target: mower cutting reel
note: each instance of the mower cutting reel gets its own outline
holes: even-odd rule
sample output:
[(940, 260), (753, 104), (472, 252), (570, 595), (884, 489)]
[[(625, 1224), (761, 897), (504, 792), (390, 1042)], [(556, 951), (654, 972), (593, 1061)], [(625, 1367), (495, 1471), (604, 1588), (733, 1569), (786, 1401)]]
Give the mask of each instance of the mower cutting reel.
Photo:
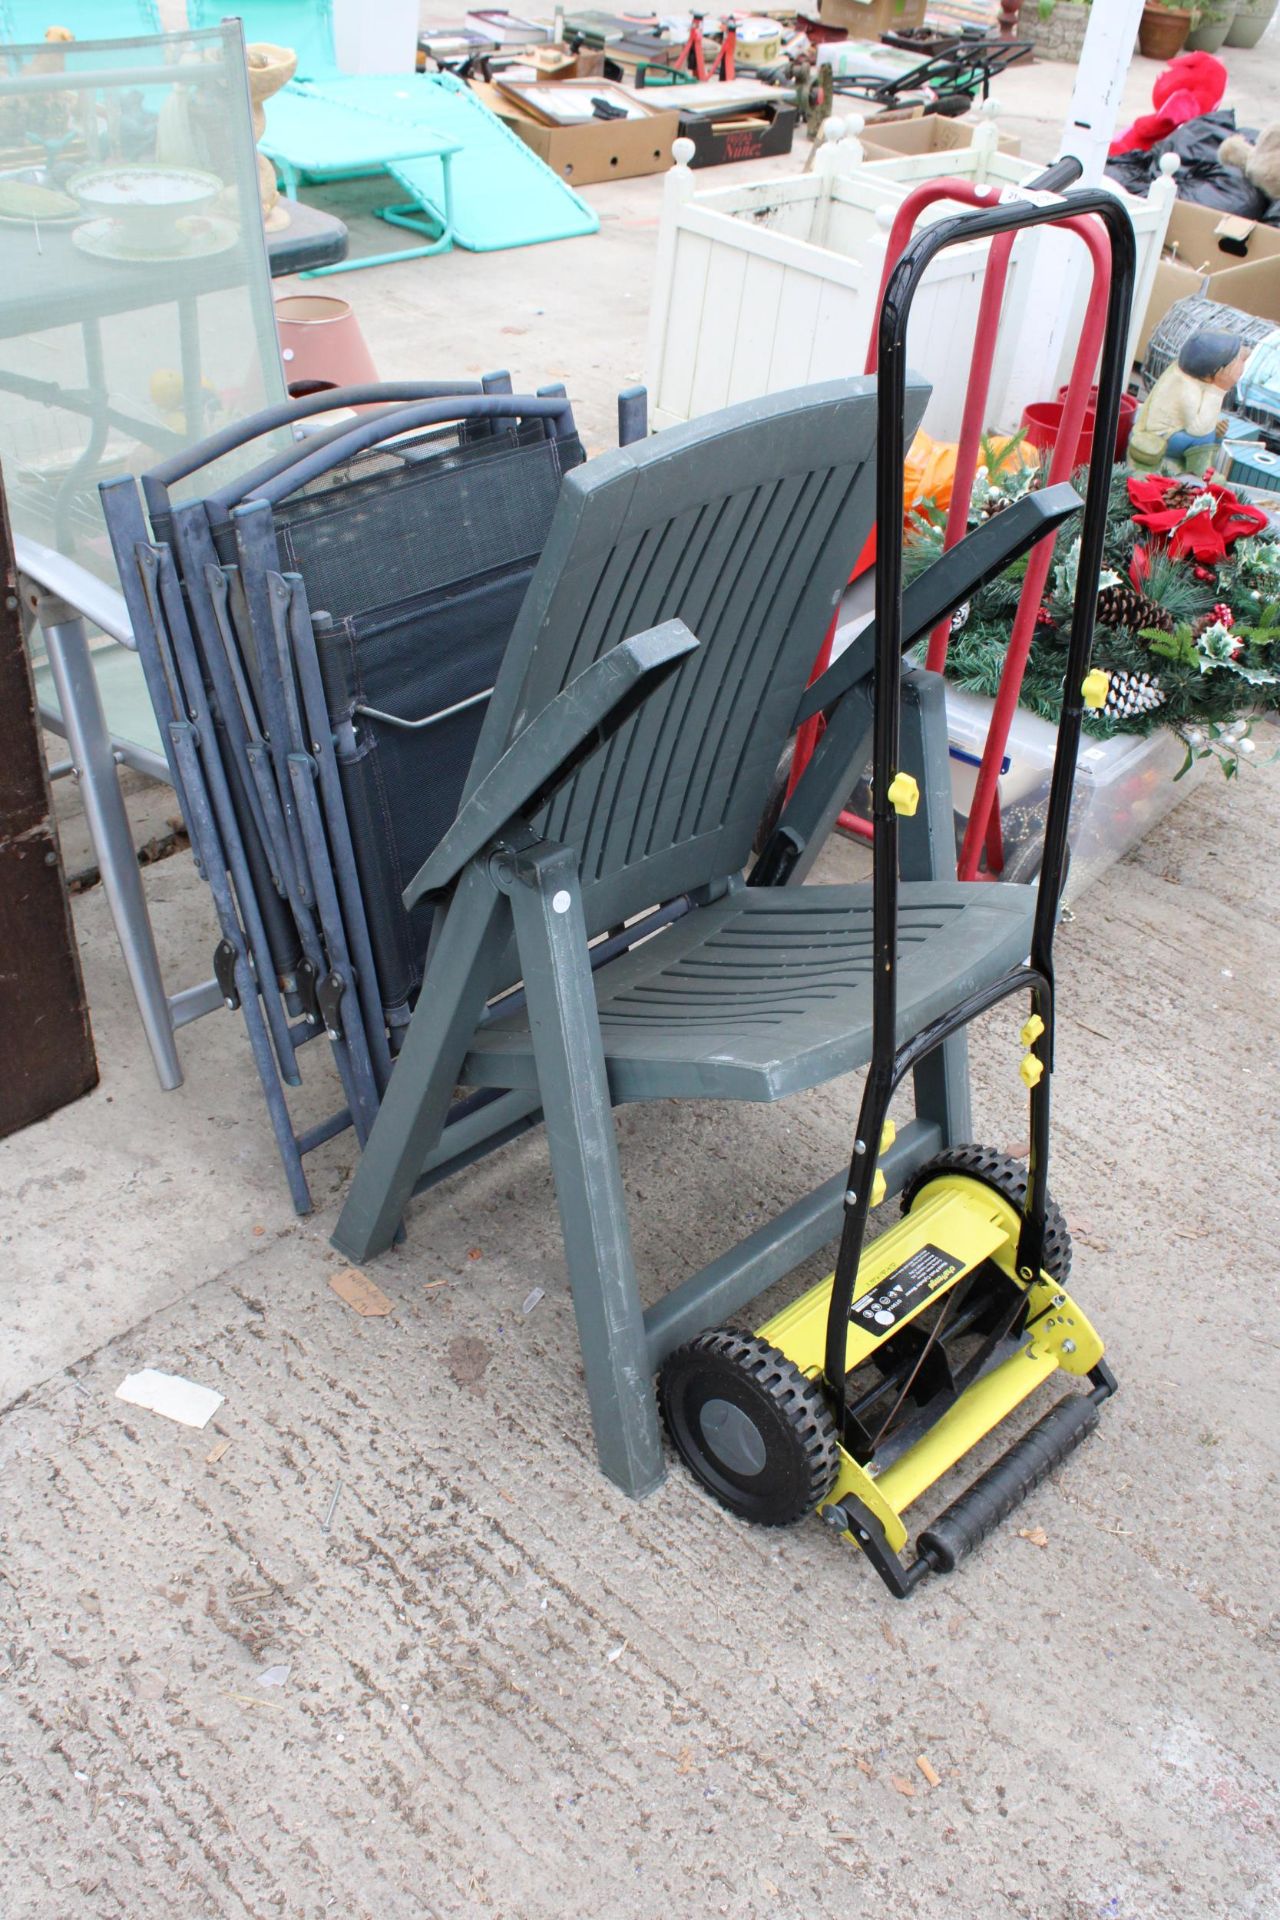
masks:
[[(1028, 961), (956, 1001), (923, 1031), (897, 1039), (898, 814), (914, 811), (914, 783), (899, 766), (899, 675), (903, 628), (901, 543), (882, 541), (876, 576), (873, 779), (873, 1035), (845, 1194), (843, 1229), (834, 1272), (751, 1334), (728, 1328), (704, 1333), (666, 1357), (659, 1380), (660, 1402), (672, 1439), (693, 1473), (731, 1510), (757, 1523), (785, 1526), (813, 1511), (864, 1550), (893, 1594), (904, 1598), (928, 1573), (950, 1571), (1095, 1428), (1101, 1403), (1116, 1389), (1099, 1335), (1067, 1289), (1071, 1252), (1066, 1225), (1046, 1191), (1054, 1015), (1053, 943), (1067, 856), (1067, 834), (1083, 707), (1097, 703), (1099, 674), (1089, 668), (1114, 435), (1123, 383), (1125, 338), (1134, 285), (1134, 241), (1127, 217), (1113, 196), (1090, 190), (1028, 201), (1011, 194), (995, 207), (938, 221), (911, 240), (885, 286), (879, 325), (877, 525), (902, 525), (906, 327), (912, 300), (929, 263), (942, 248), (1057, 222), (1083, 235), (1085, 217), (1101, 220), (1110, 238), (1111, 267), (1094, 452), (1081, 528), (1077, 592)], [(945, 1040), (1010, 997), (1030, 994), (1030, 1010), (1018, 1036), (1031, 1115), (1029, 1168), (981, 1146), (953, 1145), (911, 1176), (902, 1193), (903, 1218), (868, 1245), (867, 1219), (887, 1190), (876, 1161), (894, 1142), (888, 1107), (901, 1081)], [(1087, 1389), (1060, 1400), (919, 1535), (916, 1558), (904, 1565), (905, 1510), (1058, 1372), (1087, 1381)]]

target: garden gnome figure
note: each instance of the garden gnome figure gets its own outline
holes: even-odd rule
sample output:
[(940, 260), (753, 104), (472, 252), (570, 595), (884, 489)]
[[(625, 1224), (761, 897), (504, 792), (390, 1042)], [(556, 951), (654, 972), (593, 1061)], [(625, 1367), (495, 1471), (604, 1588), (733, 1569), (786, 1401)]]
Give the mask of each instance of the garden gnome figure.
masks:
[[(252, 43), (245, 49), (255, 141), (261, 141), (266, 125), (265, 102), (293, 77), (297, 64), (296, 51), (267, 43)], [(290, 217), (287, 204), (280, 200), (274, 163), (260, 152), (257, 156), (260, 198), (265, 229), (274, 233), (288, 225)]]
[(1202, 474), (1211, 463), (1219, 441), (1224, 437), (1228, 426), (1221, 416), (1225, 397), (1242, 374), (1248, 349), (1236, 335), (1217, 331), (1202, 331), (1185, 341), (1176, 361), (1159, 377), (1137, 414), (1128, 449), (1128, 463), (1137, 469)]

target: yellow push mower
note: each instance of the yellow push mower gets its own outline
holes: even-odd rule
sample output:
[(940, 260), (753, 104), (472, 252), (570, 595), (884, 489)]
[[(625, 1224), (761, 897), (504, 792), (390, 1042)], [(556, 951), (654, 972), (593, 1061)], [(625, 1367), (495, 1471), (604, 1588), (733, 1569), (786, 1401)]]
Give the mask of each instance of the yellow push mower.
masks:
[[(950, 1571), (1091, 1432), (1116, 1384), (1094, 1327), (1066, 1289), (1072, 1251), (1064, 1220), (1047, 1193), (1054, 998), (1052, 960), (1083, 705), (1104, 705), (1108, 678), (1088, 667), (1133, 279), (1133, 241), (1126, 217), (1111, 196), (1088, 190), (1054, 200), (1045, 195), (935, 222), (907, 247), (886, 288), (880, 323), (877, 523), (882, 530), (901, 526), (906, 315), (925, 268), (941, 247), (1083, 215), (1100, 217), (1112, 241), (1108, 316), (1069, 656), (1029, 959), (904, 1040), (897, 1033), (898, 887), (897, 815), (914, 811), (914, 782), (898, 768), (902, 561), (897, 541), (882, 540), (876, 582), (874, 781), (874, 1020), (872, 1048), (848, 1177), (841, 1243), (833, 1275), (751, 1333), (729, 1328), (706, 1331), (666, 1357), (658, 1382), (663, 1413), (676, 1447), (696, 1477), (730, 1510), (761, 1525), (788, 1525), (815, 1511), (836, 1531), (859, 1544), (895, 1596), (906, 1597), (929, 1573)], [(902, 1193), (903, 1219), (865, 1246), (868, 1211), (885, 1197), (885, 1180), (874, 1162), (894, 1138), (887, 1108), (900, 1081), (944, 1040), (1009, 996), (1030, 993), (1020, 1072), (1030, 1096), (1030, 1170), (988, 1148), (952, 1146), (914, 1173)], [(918, 1537), (916, 1558), (904, 1565), (905, 1511), (1003, 1420), (1060, 1371), (1089, 1385), (1060, 1399)]]

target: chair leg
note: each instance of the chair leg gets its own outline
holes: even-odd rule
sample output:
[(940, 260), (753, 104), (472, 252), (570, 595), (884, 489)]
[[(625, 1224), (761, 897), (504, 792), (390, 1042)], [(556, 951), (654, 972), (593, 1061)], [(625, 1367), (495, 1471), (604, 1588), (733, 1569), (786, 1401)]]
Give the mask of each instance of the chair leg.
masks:
[(506, 904), (482, 866), (474, 863), (462, 876), (444, 917), (414, 1014), (331, 1242), (352, 1260), (361, 1262), (391, 1246), (425, 1161), (440, 1140), (459, 1073), (490, 991), (494, 962), (511, 933)]
[(544, 844), (524, 859), (510, 893), (570, 1281), (601, 1470), (630, 1496), (640, 1498), (662, 1483), (665, 1467), (642, 1308), (638, 1292), (575, 860), (569, 849)]
[(175, 1090), (184, 1081), (174, 1038), (173, 1021), (152, 934), (138, 861), (120, 788), (114, 753), (95, 678), (83, 620), (64, 601), (39, 593), (36, 606), (74, 765), (77, 771), (87, 821), (115, 928), (159, 1082), (164, 1091)]
[[(956, 850), (944, 686), (941, 676), (920, 670), (904, 674), (900, 763), (918, 782), (921, 798), (914, 818), (903, 821), (900, 831), (900, 866), (903, 880), (950, 879), (955, 875)], [(914, 1074), (916, 1115), (939, 1126), (944, 1147), (964, 1143), (973, 1138), (967, 1036), (963, 1031), (949, 1038), (924, 1059)]]

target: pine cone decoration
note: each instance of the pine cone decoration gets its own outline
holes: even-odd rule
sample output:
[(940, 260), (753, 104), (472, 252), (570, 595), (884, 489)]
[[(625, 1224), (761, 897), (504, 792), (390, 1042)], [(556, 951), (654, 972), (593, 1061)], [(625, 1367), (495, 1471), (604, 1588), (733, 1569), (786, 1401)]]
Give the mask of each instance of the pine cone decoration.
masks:
[(1122, 669), (1109, 669), (1109, 686), (1106, 700), (1102, 710), (1104, 717), (1117, 721), (1131, 719), (1152, 711), (1164, 704), (1165, 696), (1157, 677), (1146, 672), (1132, 673)]
[(1171, 633), (1176, 625), (1171, 613), (1124, 582), (1104, 588), (1097, 597), (1097, 621), (1110, 628), (1125, 627), (1136, 633), (1145, 628), (1156, 628)]

